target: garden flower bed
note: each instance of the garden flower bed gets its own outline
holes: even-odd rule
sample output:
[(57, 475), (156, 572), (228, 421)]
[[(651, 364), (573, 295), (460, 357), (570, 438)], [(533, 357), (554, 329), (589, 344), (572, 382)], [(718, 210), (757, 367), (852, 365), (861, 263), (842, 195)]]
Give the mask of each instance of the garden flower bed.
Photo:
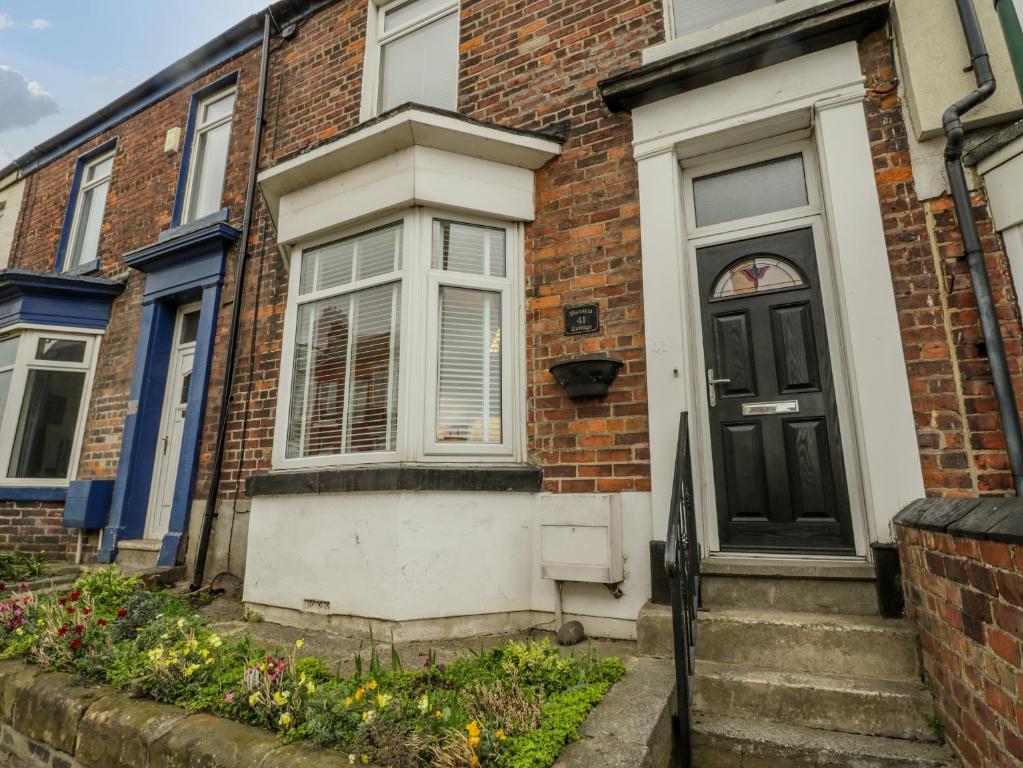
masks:
[(351, 764), (372, 764), (394, 768), (484, 766), (507, 768), (548, 768), (588, 715), (626, 671), (621, 661), (587, 654), (566, 658), (546, 642), (510, 642), (439, 666), (432, 658), (419, 668), (405, 668), (394, 650), (382, 655), (375, 645), (355, 659), (354, 673), (346, 676), (331, 670), (318, 658), (303, 656), (301, 639), (286, 649), (261, 649), (249, 638), (221, 638), (187, 599), (144, 589), (139, 578), (124, 578), (111, 568), (85, 573), (66, 594), (38, 597), (24, 584), (5, 595), (0, 607), (0, 659), (22, 659), (46, 669), (68, 672), (87, 684), (106, 684), (135, 695), (275, 731), (279, 744), (301, 741), (340, 753)]

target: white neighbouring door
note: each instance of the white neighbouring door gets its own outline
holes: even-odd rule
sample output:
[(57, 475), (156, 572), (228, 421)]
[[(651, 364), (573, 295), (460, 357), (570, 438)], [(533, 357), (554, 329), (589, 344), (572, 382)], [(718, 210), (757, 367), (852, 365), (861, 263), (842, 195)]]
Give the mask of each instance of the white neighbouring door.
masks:
[(168, 530), (181, 448), (181, 442), (190, 389), (199, 315), (199, 306), (186, 306), (179, 309), (174, 332), (174, 343), (168, 365), (168, 374), (154, 462), (145, 535), (148, 539), (161, 539)]

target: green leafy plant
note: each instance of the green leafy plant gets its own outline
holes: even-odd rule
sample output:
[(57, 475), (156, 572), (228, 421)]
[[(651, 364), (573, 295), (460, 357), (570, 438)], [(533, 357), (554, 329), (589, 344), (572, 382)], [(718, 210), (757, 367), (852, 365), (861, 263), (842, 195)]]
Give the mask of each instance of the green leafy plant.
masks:
[(0, 552), (0, 582), (11, 582), (34, 579), (42, 574), (47, 564), (46, 556), (42, 553), (29, 553), (18, 551)]
[(131, 598), (143, 588), (142, 578), (135, 576), (123, 576), (114, 566), (89, 570), (80, 576), (74, 584), (74, 589), (90, 599), (96, 612), (108, 618), (114, 616), (125, 607)]

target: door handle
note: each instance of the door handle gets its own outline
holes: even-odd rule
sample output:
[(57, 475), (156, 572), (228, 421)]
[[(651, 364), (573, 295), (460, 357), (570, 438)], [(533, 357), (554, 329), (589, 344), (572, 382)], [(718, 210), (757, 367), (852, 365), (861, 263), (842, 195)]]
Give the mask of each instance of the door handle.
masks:
[(709, 397), (709, 404), (711, 408), (716, 407), (717, 403), (717, 386), (723, 384), (731, 383), (731, 378), (716, 378), (715, 376), (714, 369), (711, 368), (707, 370), (707, 377)]

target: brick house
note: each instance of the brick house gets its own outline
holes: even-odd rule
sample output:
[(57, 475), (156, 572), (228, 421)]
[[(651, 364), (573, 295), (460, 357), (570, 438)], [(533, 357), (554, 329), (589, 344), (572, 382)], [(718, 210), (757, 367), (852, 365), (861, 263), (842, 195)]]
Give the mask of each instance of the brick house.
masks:
[[(893, 517), (917, 497), (1010, 494), (1014, 480), (989, 359), (999, 359), (983, 329), (945, 168), (942, 111), (976, 87), (955, 3), (930, 0), (608, 0), (601, 2), (282, 0), (0, 172), (0, 253), (11, 251), (0, 285), (1, 322), (12, 327), (11, 392), (0, 433), (5, 542), (67, 551), (74, 545), (59, 523), (66, 502), (99, 560), (186, 566), (196, 582), (229, 573), (244, 578), (244, 600), (270, 620), (421, 639), (549, 626), (555, 613), (582, 620), (592, 635), (631, 638), (652, 622), (674, 476), (680, 412), (689, 413), (694, 498), (708, 594), (767, 605), (790, 586), (818, 613), (876, 613), (874, 561), (894, 542)], [(977, 4), (999, 89), (965, 119), (970, 195), (1003, 346), (1010, 400), (1022, 390), (1018, 284), (1023, 266), (1019, 120), (1023, 107), (996, 9)], [(36, 453), (20, 447), (39, 403), (76, 400), (78, 416), (48, 404)], [(50, 368), (82, 382), (34, 390), (19, 383)], [(607, 394), (576, 398), (550, 368), (568, 360), (564, 375)], [(23, 453), (41, 469), (22, 480), (9, 458)], [(224, 172), (207, 177), (195, 169), (201, 155)]]

